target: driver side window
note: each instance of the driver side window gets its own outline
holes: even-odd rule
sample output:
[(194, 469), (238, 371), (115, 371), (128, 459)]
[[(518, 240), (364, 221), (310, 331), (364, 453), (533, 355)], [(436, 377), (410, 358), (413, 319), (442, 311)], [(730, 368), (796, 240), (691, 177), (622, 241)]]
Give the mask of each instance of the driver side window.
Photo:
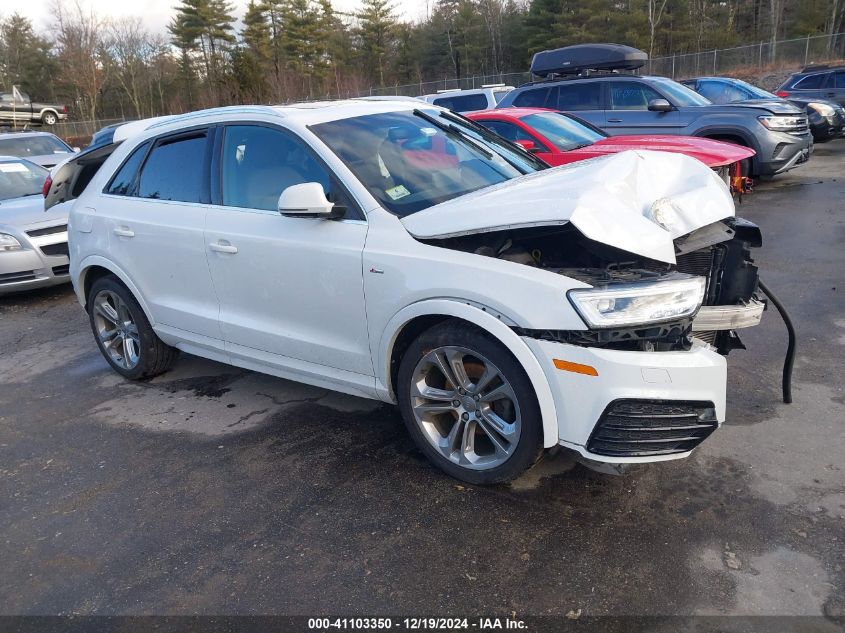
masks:
[(352, 200), (330, 173), (301, 140), (280, 130), (256, 125), (232, 125), (225, 128), (222, 150), (220, 175), (221, 179), (222, 201), (223, 206), (276, 211), (281, 193), (290, 186), (310, 182), (320, 183), (329, 201), (347, 208), (347, 218), (358, 218)]

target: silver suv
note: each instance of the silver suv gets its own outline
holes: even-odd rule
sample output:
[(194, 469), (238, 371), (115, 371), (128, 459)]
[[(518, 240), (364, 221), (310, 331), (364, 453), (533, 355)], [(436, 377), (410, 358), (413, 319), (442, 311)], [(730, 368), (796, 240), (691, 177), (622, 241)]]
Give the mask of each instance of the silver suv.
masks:
[(605, 72), (583, 76), (561, 77), (526, 84), (512, 91), (500, 102), (499, 107), (544, 107), (574, 113), (612, 135), (663, 134), (698, 136), (733, 142), (754, 149), (756, 154), (746, 171), (754, 176), (769, 176), (782, 173), (807, 161), (812, 153), (812, 140), (805, 112), (793, 105), (778, 99), (763, 102), (717, 105), (680, 83), (664, 77), (635, 75), (617, 72)]

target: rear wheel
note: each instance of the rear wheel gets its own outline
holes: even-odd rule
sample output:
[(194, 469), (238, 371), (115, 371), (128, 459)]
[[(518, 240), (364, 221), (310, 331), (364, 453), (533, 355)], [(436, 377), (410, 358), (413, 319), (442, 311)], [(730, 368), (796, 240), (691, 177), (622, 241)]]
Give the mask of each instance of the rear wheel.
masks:
[(51, 112), (47, 112), (42, 115), (42, 122), (44, 125), (53, 126), (57, 121), (57, 115)]
[(479, 329), (461, 322), (454, 321), (437, 325), (422, 334), (408, 349), (401, 362), (398, 376), (397, 393), (405, 425), (419, 447), (430, 460), (451, 476), (475, 484), (489, 484), (511, 480), (532, 466), (542, 454), (542, 427), (539, 406), (530, 381), (519, 363), (503, 345)]
[(149, 378), (160, 374), (170, 369), (178, 354), (178, 350), (167, 345), (158, 338), (137, 301), (129, 290), (113, 275), (96, 280), (88, 294), (87, 307), (91, 327), (101, 352), (113, 369), (125, 377), (134, 380)]

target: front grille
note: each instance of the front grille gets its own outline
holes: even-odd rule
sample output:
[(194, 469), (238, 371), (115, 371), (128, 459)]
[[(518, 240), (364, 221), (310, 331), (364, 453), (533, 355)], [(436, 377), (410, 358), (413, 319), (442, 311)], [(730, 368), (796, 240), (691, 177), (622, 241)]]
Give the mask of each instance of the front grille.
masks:
[(55, 276), (60, 276), (69, 274), (69, 263), (64, 265), (52, 267), (52, 271)]
[(20, 272), (0, 274), (0, 285), (9, 284), (25, 281), (28, 281), (36, 279), (35, 271), (20, 271)]
[(68, 243), (66, 242), (63, 242), (54, 244), (44, 245), (40, 247), (43, 253), (48, 256), (61, 256), (59, 255), (69, 256)]
[(696, 447), (718, 427), (713, 402), (621, 399), (611, 402), (601, 416), (587, 443), (587, 450), (597, 455), (625, 457), (668, 455), (686, 452)]
[(67, 231), (67, 225), (65, 224), (29, 231), (27, 231), (27, 235), (31, 237), (36, 237), (55, 234), (62, 233)]

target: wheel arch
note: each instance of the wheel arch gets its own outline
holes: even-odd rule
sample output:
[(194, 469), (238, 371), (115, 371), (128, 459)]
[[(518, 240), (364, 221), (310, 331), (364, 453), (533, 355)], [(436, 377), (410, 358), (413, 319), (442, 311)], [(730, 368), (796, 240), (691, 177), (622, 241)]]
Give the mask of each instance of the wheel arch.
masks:
[(752, 171), (756, 174), (759, 170), (760, 150), (759, 145), (755, 139), (745, 131), (737, 128), (714, 125), (701, 128), (694, 133), (694, 136), (716, 140), (731, 142), (754, 150), (755, 155), (749, 158), (752, 164)]
[(98, 256), (92, 256), (84, 259), (79, 268), (79, 272), (73, 281), (79, 301), (83, 307), (87, 308), (88, 295), (92, 286), (96, 280), (105, 276), (112, 275), (118, 278), (132, 294), (138, 302), (150, 324), (154, 326), (155, 322), (144, 298), (137, 287), (125, 272), (108, 260)]
[(383, 397), (387, 400), (396, 402), (395, 385), (400, 361), (411, 342), (423, 331), (442, 321), (453, 319), (459, 319), (481, 329), (505, 346), (521, 365), (533, 387), (540, 407), (543, 428), (544, 444), (546, 449), (559, 443), (557, 413), (550, 387), (540, 364), (528, 347), (506, 322), (505, 318), (490, 309), (454, 299), (432, 299), (418, 302), (399, 311), (388, 323), (381, 340), (375, 368), (377, 378), (382, 384)]
[(59, 117), (59, 112), (54, 108), (43, 108), (39, 113), (38, 119), (43, 121), (44, 114), (51, 113), (55, 115), (58, 123)]

